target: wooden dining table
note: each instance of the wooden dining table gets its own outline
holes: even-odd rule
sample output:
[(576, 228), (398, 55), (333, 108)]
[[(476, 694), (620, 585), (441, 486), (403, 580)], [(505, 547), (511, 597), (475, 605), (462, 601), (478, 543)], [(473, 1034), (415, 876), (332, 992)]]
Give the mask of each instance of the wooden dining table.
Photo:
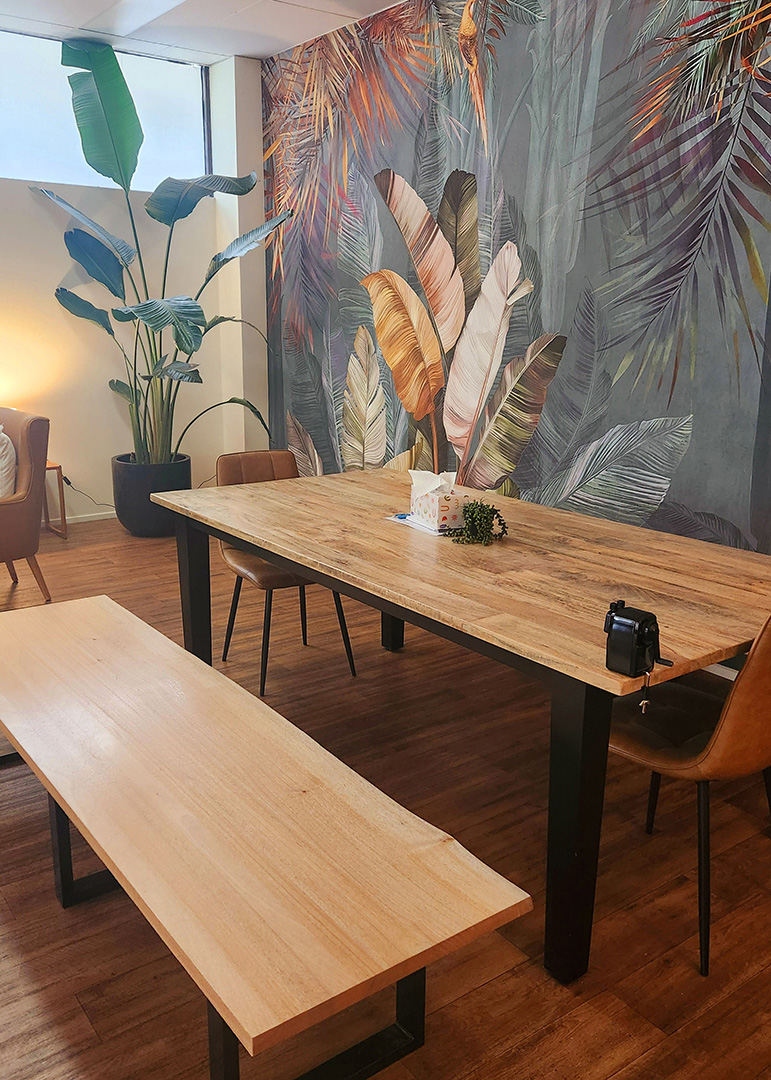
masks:
[[(544, 681), (552, 693), (544, 966), (560, 981), (567, 984), (588, 970), (611, 716), (614, 698), (638, 692), (643, 681), (610, 671), (605, 664), (604, 618), (611, 601), (623, 598), (628, 605), (655, 612), (661, 629), (662, 653), (673, 665), (653, 669), (652, 685), (737, 655), (748, 648), (771, 610), (771, 559), (762, 555), (494, 495), (494, 501), (508, 523), (508, 536), (488, 547), (464, 545), (386, 519), (409, 509), (410, 481), (408, 474), (388, 469), (157, 494), (152, 499), (175, 513), (185, 648), (211, 664), (212, 654), (209, 536), (215, 537), (380, 610), (383, 646), (393, 652), (403, 647), (406, 621)], [(511, 722), (516, 723), (516, 701), (512, 702)]]

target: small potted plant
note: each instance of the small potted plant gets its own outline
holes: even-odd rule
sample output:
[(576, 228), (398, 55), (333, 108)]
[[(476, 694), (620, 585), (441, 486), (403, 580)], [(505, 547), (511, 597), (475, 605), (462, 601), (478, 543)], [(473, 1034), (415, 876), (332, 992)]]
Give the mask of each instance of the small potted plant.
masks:
[(160, 292), (152, 295), (129, 194), (144, 136), (135, 106), (112, 47), (92, 40), (76, 40), (62, 44), (62, 66), (79, 69), (69, 76), (73, 108), (86, 161), (95, 171), (113, 180), (124, 192), (132, 243), (115, 236), (52, 191), (32, 187), (68, 213), (78, 223), (69, 227), (64, 237), (68, 251), (92, 279), (104, 286), (117, 302), (110, 312), (63, 287), (54, 294), (61, 305), (75, 316), (94, 322), (110, 337), (121, 358), (126, 378), (109, 380), (109, 387), (127, 403), (133, 439), (133, 451), (115, 456), (112, 462), (114, 499), (117, 516), (127, 530), (137, 536), (169, 535), (174, 529), (172, 514), (150, 501), (150, 493), (191, 487), (190, 458), (179, 451), (183, 438), (193, 423), (211, 409), (233, 403), (250, 410), (268, 431), (260, 411), (248, 400), (234, 397), (205, 408), (176, 436), (174, 425), (177, 398), (182, 384), (203, 382), (194, 357), (207, 333), (223, 322), (244, 321), (224, 316), (207, 317), (199, 300), (212, 278), (229, 262), (258, 247), (292, 212), (286, 212), (236, 239), (212, 259), (196, 295), (165, 296), (175, 225), (190, 215), (202, 198), (221, 192), (240, 196), (250, 192), (258, 179), (255, 172), (243, 177), (208, 175), (193, 179), (166, 178), (144, 203), (147, 214), (169, 230), (160, 276)]

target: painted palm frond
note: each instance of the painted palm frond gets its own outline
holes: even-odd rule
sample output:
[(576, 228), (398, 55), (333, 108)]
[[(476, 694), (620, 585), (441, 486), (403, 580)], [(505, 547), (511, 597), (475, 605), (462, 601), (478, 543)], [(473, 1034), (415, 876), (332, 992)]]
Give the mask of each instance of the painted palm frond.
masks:
[(627, 523), (642, 525), (660, 505), (668, 492), (672, 475), (690, 445), (692, 416), (663, 417), (616, 426), (595, 441), (579, 449), (565, 468), (543, 487), (536, 489), (519, 489), (524, 500)]
[(665, 499), (647, 521), (646, 527), (655, 530), (684, 536), (726, 546), (748, 550), (755, 550), (754, 546), (737, 525), (721, 516), (707, 512), (695, 511), (683, 503)]
[(578, 449), (596, 438), (605, 422), (610, 402), (611, 379), (605, 368), (605, 352), (608, 342), (607, 328), (591, 284), (587, 283), (580, 297), (562, 361), (549, 389), (537, 429), (521, 458), (515, 476), (516, 483), (523, 488), (542, 487), (567, 464)]
[(284, 344), (284, 353), (287, 364), (289, 378), (290, 404), (289, 411), (294, 419), (298, 421), (309, 435), (323, 463), (324, 472), (337, 472), (340, 467), (336, 425), (331, 403), (325, 388), (321, 364), (317, 357), (304, 342), (298, 342), (287, 335)]
[(628, 350), (616, 377), (637, 362), (636, 382), (660, 386), (670, 368), (670, 396), (684, 361), (693, 373), (695, 369), (699, 300), (705, 281), (710, 283), (726, 337), (727, 350), (733, 351), (739, 374), (739, 338), (734, 332), (734, 310), (738, 310), (753, 348), (758, 352), (757, 336), (740, 264), (748, 265), (752, 282), (761, 298), (767, 302), (768, 287), (753, 232), (759, 226), (771, 232), (767, 201), (771, 196), (771, 81), (734, 78), (722, 99), (719, 115), (698, 113), (660, 137), (651, 129), (637, 145), (634, 163), (616, 174), (592, 209), (606, 208), (610, 199), (622, 201), (631, 212), (645, 217), (647, 245), (619, 261), (616, 278), (609, 289), (614, 343), (628, 342)]
[(435, 100), (431, 100), (429, 106), (422, 114), (418, 123), (415, 141), (412, 186), (424, 203), (432, 216), (436, 217), (443, 194), (444, 178), (447, 172), (446, 161), (447, 156), (446, 135), (444, 127), (439, 118), (439, 106)]
[(343, 194), (339, 218), (337, 238), (337, 268), (358, 282), (368, 274), (381, 268), (383, 239), (378, 217), (376, 198), (369, 183), (352, 160), (349, 164), (346, 190)]

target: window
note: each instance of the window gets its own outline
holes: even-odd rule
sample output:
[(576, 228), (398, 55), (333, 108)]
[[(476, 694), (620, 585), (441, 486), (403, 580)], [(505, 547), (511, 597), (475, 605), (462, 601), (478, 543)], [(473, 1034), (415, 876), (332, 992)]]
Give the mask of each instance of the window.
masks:
[[(60, 42), (0, 31), (0, 177), (44, 184), (69, 184), (95, 186), (113, 186), (111, 181), (93, 171), (83, 159), (77, 127), (72, 112), (67, 68), (60, 66)], [(145, 136), (132, 188), (151, 191), (167, 176), (194, 177), (205, 172), (201, 66), (121, 53), (117, 56), (135, 103)]]

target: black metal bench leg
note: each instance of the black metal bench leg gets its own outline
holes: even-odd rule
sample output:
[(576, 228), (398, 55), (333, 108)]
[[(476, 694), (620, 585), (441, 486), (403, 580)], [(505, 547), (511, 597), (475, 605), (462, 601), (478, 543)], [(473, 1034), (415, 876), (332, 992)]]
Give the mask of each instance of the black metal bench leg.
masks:
[(210, 1080), (239, 1080), (240, 1073), (239, 1058), (239, 1044), (238, 1040), (230, 1028), (211, 1003), (207, 1001), (209, 1052)]
[(69, 818), (49, 794), (49, 811), (53, 856), (54, 882), (56, 895), (61, 905), (65, 909), (83, 901), (97, 897), (121, 887), (119, 883), (109, 870), (105, 869), (76, 879), (74, 875), (72, 859), (70, 825)]
[(337, 591), (333, 591), (333, 595), (341, 634), (343, 641), (350, 670), (352, 676), (356, 677), (356, 672), (350, 639), (345, 618), (342, 602), (340, 595)]
[(709, 974), (711, 903), (710, 886), (710, 828), (709, 781), (698, 781), (697, 785), (698, 801), (698, 893), (700, 952), (700, 972), (704, 977)]

